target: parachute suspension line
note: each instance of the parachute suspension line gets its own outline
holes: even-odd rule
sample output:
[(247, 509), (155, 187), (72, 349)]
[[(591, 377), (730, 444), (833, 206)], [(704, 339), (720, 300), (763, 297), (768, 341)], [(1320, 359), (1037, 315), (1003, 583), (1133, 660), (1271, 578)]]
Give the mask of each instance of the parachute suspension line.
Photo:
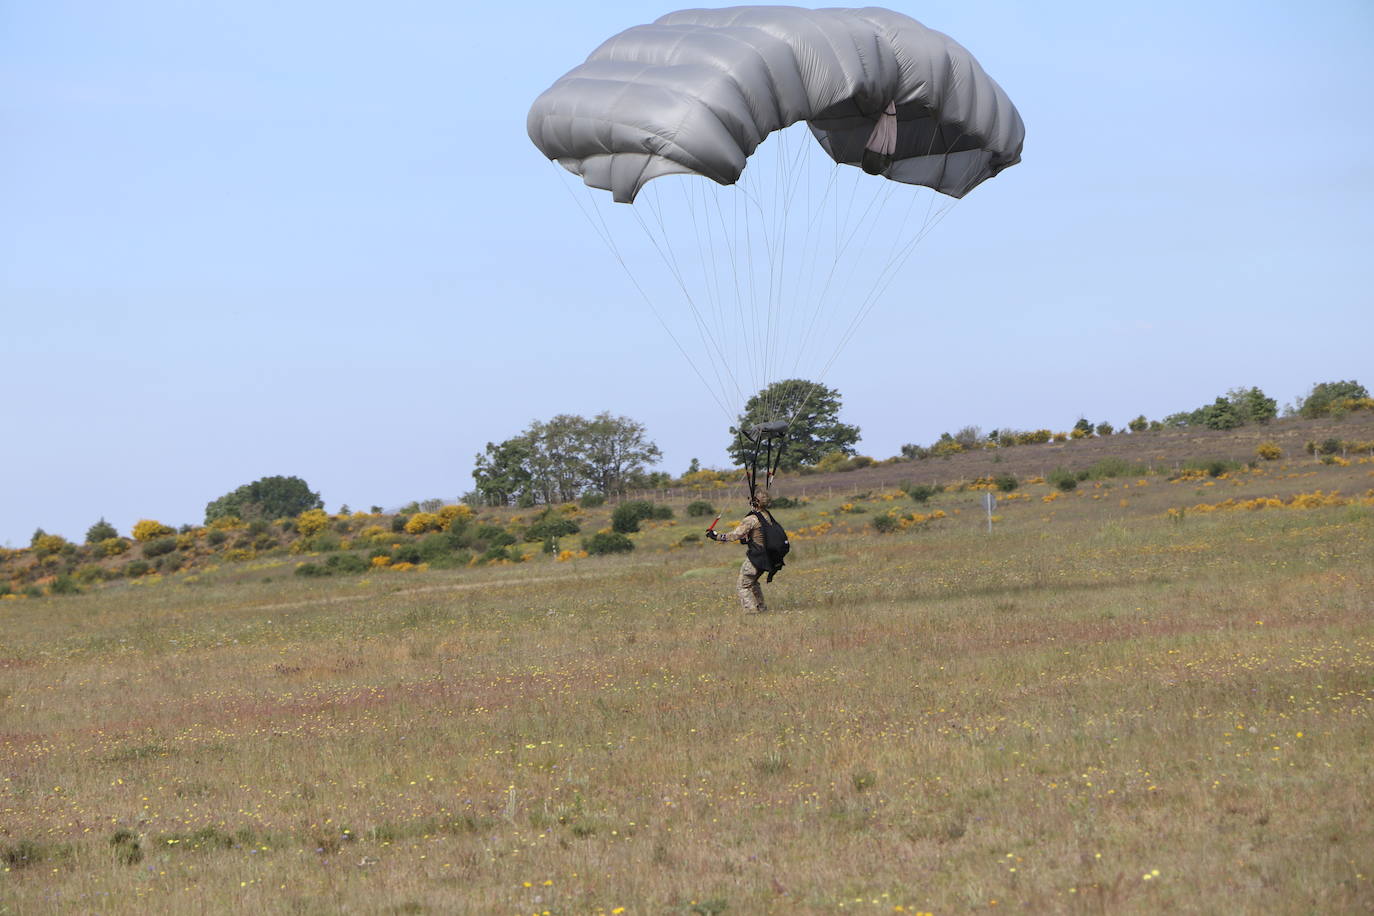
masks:
[[(736, 242), (738, 238), (738, 196), (732, 196), (735, 215), (732, 224), (735, 231), (732, 237), (730, 230), (726, 225), (720, 202), (721, 194), (707, 196), (703, 187), (703, 198), (714, 204), (715, 213), (721, 229), (724, 250), (729, 262), (733, 282), (734, 304), (732, 310), (739, 324), (741, 333), (735, 343), (737, 352), (749, 353), (750, 341), (745, 328), (742, 299), (739, 280), (739, 267), (736, 255)], [(722, 338), (729, 339), (729, 331), (722, 321)], [(741, 401), (744, 395), (740, 392)]]
[[(711, 225), (709, 209), (705, 206), (706, 200), (704, 187), (702, 193), (701, 219), (698, 215), (698, 207), (692, 193), (698, 183), (685, 183), (681, 185), (684, 203), (691, 218), (703, 279), (703, 287), (707, 293), (713, 319), (712, 336), (718, 343), (719, 356), (727, 367), (736, 362), (727, 350), (729, 339), (724, 328), (719, 279), (719, 268), (716, 258), (716, 245)], [(731, 378), (737, 398), (743, 396), (738, 380), (732, 373)], [(707, 263), (707, 254), (711, 257), (709, 267)], [(703, 227), (706, 234), (703, 241)]]
[[(708, 390), (718, 406), (728, 419), (734, 416), (708, 382), (661, 314), (650, 297), (630, 269), (623, 256), (614, 242), (614, 238), (604, 220), (604, 216), (597, 207), (590, 188), (586, 190), (592, 201), (590, 213), (568, 185), (567, 180), (559, 180), (560, 184), (573, 200), (593, 231), (603, 243), (624, 272), (649, 309), (703, 385)], [(555, 168), (562, 168), (554, 162)], [(596, 213), (596, 220), (591, 214)]]
[[(959, 199), (953, 199), (935, 212), (933, 220), (928, 207), (926, 219), (918, 232), (893, 256), (878, 277), (822, 370), (821, 379), (825, 378), (841, 352), (892, 284), (921, 241), (933, 231), (953, 209)], [(962, 179), (966, 180), (971, 169), (971, 163)]]
[[(804, 256), (808, 264), (808, 274), (804, 296), (800, 297), (799, 316), (805, 319), (797, 322), (798, 343), (793, 351), (796, 355), (793, 371), (794, 376), (798, 370), (812, 332), (818, 320), (839, 259), (833, 247), (830, 266), (824, 282), (818, 291), (817, 274), (821, 261), (820, 250), (822, 243), (821, 223), (828, 207), (835, 213), (830, 222), (837, 222), (839, 217), (839, 194), (837, 188), (837, 178), (840, 174), (838, 167), (830, 169), (825, 191), (813, 212), (811, 224), (818, 231), (808, 231), (814, 241), (808, 257), (804, 251)], [(814, 305), (808, 308), (807, 300), (814, 300)]]
[[(848, 202), (842, 222), (836, 209), (836, 230), (830, 266), (824, 283), (816, 298), (814, 308), (797, 350), (796, 364), (798, 368), (811, 347), (811, 343), (819, 324), (820, 316), (825, 313), (825, 307), (841, 264), (859, 230), (867, 219), (869, 226), (870, 235), (877, 223), (877, 219), (868, 220), (875, 204), (885, 191), (884, 205), (890, 197), (891, 188), (875, 188), (874, 194), (851, 228), (850, 223), (854, 213), (854, 205), (858, 195), (858, 177), (861, 173), (855, 171), (855, 180), (851, 185)], [(856, 262), (851, 270), (858, 267)]]
[[(793, 226), (792, 214), (802, 173), (800, 166), (809, 147), (809, 137), (795, 144), (795, 151), (789, 151), (792, 131), (779, 131), (777, 183), (781, 190), (775, 197), (775, 206), (781, 211), (778, 215), (778, 238), (774, 288), (770, 314), (770, 326), (767, 339), (771, 352), (769, 357), (767, 380), (779, 375), (779, 367), (787, 351), (788, 328), (784, 325), (784, 316), (793, 310), (787, 305), (788, 253), (793, 247), (789, 237)], [(768, 418), (774, 419), (781, 408), (781, 391), (774, 395), (768, 409)]]
[[(776, 377), (777, 337), (782, 299), (781, 288), (785, 279), (790, 179), (787, 153), (788, 131), (782, 131), (777, 134), (776, 163), (773, 179), (772, 212), (772, 226), (775, 242), (770, 249), (769, 276), (769, 293), (766, 318), (764, 379), (772, 379)], [(776, 408), (775, 392), (769, 391), (766, 418), (772, 421)]]
[[(646, 200), (649, 211), (659, 223), (662, 239), (656, 237), (637, 207), (631, 205), (630, 209), (645, 235), (677, 283), (688, 305), (705, 349), (712, 363), (713, 373), (716, 377), (720, 393), (728, 398), (729, 387), (720, 376), (720, 367), (715, 364), (724, 362), (719, 345), (713, 339), (682, 273), (662, 220), (661, 203), (655, 187), (651, 204)], [(731, 383), (738, 388), (729, 365), (723, 365), (724, 370)]]
[[(904, 244), (900, 238), (895, 239), (885, 264), (875, 275), (874, 282), (842, 334), (839, 341), (822, 368), (817, 381), (818, 385), (822, 384), (841, 353), (890, 287), (918, 246), (953, 209), (959, 199), (952, 199), (935, 211), (936, 193), (931, 189), (926, 211), (921, 225)], [(800, 414), (817, 389), (812, 388), (788, 421), (789, 427)], [(909, 217), (916, 200), (915, 195), (908, 205), (904, 223)], [(964, 180), (970, 172), (966, 169)]]

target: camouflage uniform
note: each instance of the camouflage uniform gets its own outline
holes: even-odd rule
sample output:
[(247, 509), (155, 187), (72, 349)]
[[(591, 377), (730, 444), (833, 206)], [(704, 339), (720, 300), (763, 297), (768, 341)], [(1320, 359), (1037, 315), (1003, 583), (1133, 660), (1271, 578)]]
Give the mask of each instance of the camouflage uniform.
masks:
[[(744, 613), (766, 613), (767, 609), (759, 582), (761, 573), (746, 556), (742, 564), (737, 584), (737, 591)], [(718, 536), (719, 541), (747, 542), (760, 548), (764, 547), (764, 533), (758, 517), (751, 512), (733, 531)]]

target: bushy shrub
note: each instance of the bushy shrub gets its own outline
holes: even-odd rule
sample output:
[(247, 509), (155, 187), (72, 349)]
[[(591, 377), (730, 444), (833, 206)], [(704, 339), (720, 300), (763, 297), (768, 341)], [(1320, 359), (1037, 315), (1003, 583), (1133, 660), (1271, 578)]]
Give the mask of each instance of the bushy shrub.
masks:
[(1222, 460), (1213, 460), (1205, 463), (1204, 468), (1209, 476), (1215, 478), (1220, 477), (1224, 474), (1240, 469), (1242, 465), (1238, 462)]
[(671, 520), (674, 516), (674, 510), (669, 505), (655, 505), (651, 517), (655, 520)]
[(1270, 441), (1266, 441), (1258, 445), (1255, 450), (1256, 457), (1266, 461), (1271, 461), (1280, 459), (1283, 453), (1281, 447), (1274, 442)]
[(408, 563), (417, 565), (425, 561), (417, 545), (413, 544), (402, 544), (393, 549), (390, 555), (393, 563)]
[(141, 552), (144, 557), (150, 559), (168, 554), (176, 550), (176, 539), (172, 537), (163, 537), (148, 541), (143, 543)]
[(654, 517), (654, 507), (652, 503), (642, 500), (634, 500), (624, 502), (617, 506), (611, 516), (612, 528), (615, 533), (626, 534), (639, 531), (639, 521)]
[(308, 577), (326, 576), (340, 574), (357, 574), (365, 572), (370, 568), (370, 564), (355, 553), (342, 553), (330, 556), (322, 564), (305, 563), (296, 567), (295, 574)]
[(914, 501), (918, 503), (925, 503), (931, 496), (935, 495), (943, 490), (942, 486), (926, 484), (917, 484), (907, 483), (900, 488)]
[(483, 543), (488, 547), (510, 545), (516, 543), (516, 536), (500, 526), (487, 524), (478, 526), (474, 533), (475, 540)]
[(131, 578), (141, 577), (150, 571), (151, 565), (145, 561), (141, 560), (134, 560), (124, 566), (123, 570), (125, 575)]
[(523, 559), (523, 554), (518, 551), (513, 550), (507, 546), (493, 546), (486, 550), (480, 557), (480, 562), (493, 563), (501, 561), (517, 561)]
[(537, 522), (525, 530), (524, 537), (525, 542), (548, 541), (560, 537), (578, 533), (581, 529), (577, 522), (567, 518), (549, 517)]
[(815, 471), (819, 473), (829, 473), (849, 471), (855, 469), (849, 456), (843, 450), (835, 450), (824, 455), (814, 466)]
[(220, 517), (232, 515), (241, 517), (270, 519), (286, 516), (296, 516), (308, 510), (323, 508), (323, 502), (318, 493), (312, 492), (306, 482), (298, 477), (273, 476), (265, 477), (240, 487), (207, 504), (205, 518), (208, 523)]
[(437, 513), (442, 522), (445, 529), (451, 528), (455, 524), (463, 524), (472, 519), (474, 514), (472, 509), (466, 505), (450, 504), (441, 507)]
[(369, 563), (357, 554), (353, 553), (340, 553), (328, 557), (325, 562), (326, 567), (339, 573), (354, 574), (366, 572), (369, 568)]
[(102, 517), (98, 521), (89, 528), (86, 534), (85, 542), (88, 544), (97, 544), (102, 541), (112, 538), (118, 537), (118, 533), (116, 529)]
[(800, 503), (799, 501), (785, 496), (777, 496), (772, 498), (770, 505), (770, 509), (788, 509), (797, 507)]
[(32, 547), (38, 556), (43, 557), (62, 552), (68, 545), (66, 539), (59, 535), (53, 534), (42, 534), (33, 538)]
[(632, 551), (634, 547), (633, 543), (625, 534), (616, 532), (601, 532), (588, 539), (584, 544), (584, 548), (590, 555), (605, 555)]
[(279, 546), (279, 542), (274, 536), (269, 533), (263, 533), (254, 538), (251, 545), (253, 549), (260, 552), (272, 550)]
[(405, 514), (399, 514), (393, 517), (391, 524), (391, 531), (394, 533), (404, 533), (405, 528), (409, 521), (409, 516)]
[(329, 517), (323, 509), (310, 509), (300, 514), (296, 519), (296, 529), (302, 535), (307, 537), (324, 530), (329, 525)]
[(49, 593), (53, 595), (66, 595), (79, 594), (81, 590), (71, 575), (64, 574), (56, 577), (53, 582), (49, 585)]
[(135, 540), (142, 542), (175, 534), (173, 529), (155, 520), (147, 519), (141, 519), (133, 527), (132, 534)]
[(124, 553), (129, 548), (129, 541), (120, 537), (106, 538), (95, 545), (95, 553), (99, 556), (115, 556)]
[(427, 535), (415, 544), (414, 549), (418, 552), (419, 560), (435, 568), (452, 568), (466, 564), (471, 554), (464, 550), (458, 550), (459, 546), (449, 532), (441, 532)]
[(1064, 468), (1060, 467), (1051, 472), (1048, 476), (1048, 482), (1064, 492), (1072, 491), (1076, 489), (1079, 479), (1076, 473)]
[(1143, 432), (1148, 429), (1150, 424), (1146, 417), (1142, 414), (1128, 422), (1128, 428), (1133, 433)]
[(221, 545), (228, 537), (226, 531), (212, 526), (207, 532), (206, 537), (207, 542), (210, 546), (215, 547)]
[(604, 494), (598, 493), (586, 493), (581, 496), (578, 502), (579, 506), (583, 508), (595, 508), (604, 505), (606, 498)]
[(105, 578), (105, 571), (102, 567), (92, 564), (89, 564), (78, 567), (73, 575), (77, 583), (83, 585), (88, 585), (99, 581)]
[(1306, 418), (1314, 418), (1331, 414), (1334, 408), (1343, 407), (1345, 401), (1358, 401), (1369, 398), (1369, 392), (1354, 379), (1332, 382), (1325, 382), (1315, 385), (1306, 397), (1302, 398), (1299, 407), (1299, 414)]
[(711, 516), (715, 514), (715, 508), (710, 502), (703, 500), (695, 500), (688, 504), (686, 508), (687, 515), (691, 517), (700, 517)]
[(1013, 474), (1003, 474), (995, 477), (993, 482), (1000, 491), (1005, 492), (1010, 492), (1016, 490), (1020, 484), (1018, 480)]
[(334, 533), (330, 531), (323, 531), (313, 536), (301, 539), (293, 547), (293, 551), (317, 552), (321, 553), (338, 551), (342, 546), (342, 540)]
[(872, 527), (880, 534), (885, 534), (895, 530), (899, 527), (899, 522), (897, 518), (892, 515), (884, 513), (876, 516), (871, 520)]
[(444, 521), (437, 513), (419, 512), (412, 515), (407, 521), (404, 526), (405, 533), (414, 534), (420, 534), (432, 531), (438, 531), (447, 526)]

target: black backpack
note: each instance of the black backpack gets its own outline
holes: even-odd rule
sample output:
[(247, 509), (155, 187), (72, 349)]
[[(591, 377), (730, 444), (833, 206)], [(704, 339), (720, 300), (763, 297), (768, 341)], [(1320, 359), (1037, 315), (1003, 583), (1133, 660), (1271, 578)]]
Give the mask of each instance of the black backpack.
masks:
[(765, 582), (771, 582), (775, 574), (786, 564), (784, 559), (790, 550), (790, 543), (785, 530), (772, 516), (767, 510), (757, 510), (751, 513), (758, 518), (762, 528), (764, 544), (761, 548), (751, 542), (747, 543), (748, 559), (760, 573), (767, 573)]

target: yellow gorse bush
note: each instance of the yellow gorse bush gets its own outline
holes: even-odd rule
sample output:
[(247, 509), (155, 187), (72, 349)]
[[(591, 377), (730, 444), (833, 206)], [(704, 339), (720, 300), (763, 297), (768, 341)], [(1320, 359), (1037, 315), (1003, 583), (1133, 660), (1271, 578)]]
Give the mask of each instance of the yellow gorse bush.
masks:
[(302, 513), (297, 517), (296, 524), (297, 531), (301, 534), (307, 536), (314, 534), (324, 529), (328, 526), (330, 519), (327, 513), (322, 509), (311, 509)]
[(475, 515), (469, 506), (458, 504), (450, 504), (440, 508), (437, 514), (446, 531), (455, 521), (468, 521)]
[(419, 534), (431, 531), (438, 531), (447, 527), (446, 522), (437, 513), (419, 512), (411, 516), (407, 521), (404, 527), (405, 532), (411, 534)]
[(114, 537), (100, 540), (96, 546), (96, 552), (102, 556), (115, 556), (124, 553), (129, 548), (129, 542), (123, 538), (119, 537)]
[(246, 527), (245, 523), (237, 516), (230, 515), (220, 517), (211, 521), (208, 526), (213, 529), (222, 530), (231, 530)]
[(1255, 450), (1255, 453), (1258, 458), (1268, 461), (1277, 460), (1282, 457), (1282, 449), (1275, 443), (1271, 441), (1266, 441), (1258, 445)]
[(68, 543), (65, 538), (60, 535), (52, 534), (44, 534), (36, 539), (32, 546), (38, 555), (43, 555), (55, 553), (63, 549)]
[(700, 488), (706, 487), (715, 488), (722, 488), (727, 486), (736, 479), (739, 473), (738, 471), (725, 471), (709, 469), (703, 469), (698, 471), (683, 475), (680, 479), (681, 485), (689, 487)]
[(1228, 499), (1218, 503), (1201, 503), (1185, 509), (1170, 509), (1166, 514), (1172, 518), (1179, 518), (1186, 512), (1205, 514), (1221, 511), (1238, 510), (1290, 509), (1303, 510), (1352, 505), (1374, 506), (1374, 489), (1363, 497), (1345, 498), (1337, 491), (1326, 492), (1317, 490), (1312, 492), (1296, 494), (1287, 501), (1274, 497), (1260, 497), (1248, 500)]
[(147, 519), (141, 519), (134, 525), (132, 532), (134, 539), (141, 542), (173, 534), (175, 530), (155, 520)]

